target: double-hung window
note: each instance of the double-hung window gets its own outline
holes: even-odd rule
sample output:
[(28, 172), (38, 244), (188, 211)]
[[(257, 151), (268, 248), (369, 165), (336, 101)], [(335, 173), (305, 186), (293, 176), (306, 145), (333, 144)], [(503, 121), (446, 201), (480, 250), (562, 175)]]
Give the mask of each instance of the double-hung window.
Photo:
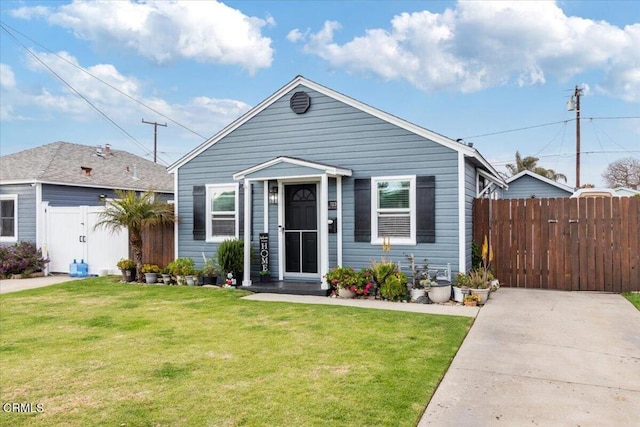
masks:
[(231, 238), (238, 238), (239, 234), (239, 221), (238, 184), (221, 185), (213, 184), (207, 186), (207, 241), (214, 242), (221, 242), (226, 239)]
[(416, 176), (400, 176), (398, 177), (372, 177), (372, 243), (379, 244), (386, 239), (392, 243), (401, 244), (416, 244)]
[(17, 220), (18, 196), (14, 194), (15, 195), (0, 195), (0, 242), (17, 242)]

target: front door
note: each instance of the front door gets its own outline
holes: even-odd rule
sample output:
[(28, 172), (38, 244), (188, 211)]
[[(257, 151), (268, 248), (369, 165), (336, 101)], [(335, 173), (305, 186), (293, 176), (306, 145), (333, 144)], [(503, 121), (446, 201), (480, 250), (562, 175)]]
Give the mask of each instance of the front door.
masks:
[(285, 185), (285, 272), (291, 276), (318, 275), (318, 223), (317, 184), (296, 184), (294, 185)]

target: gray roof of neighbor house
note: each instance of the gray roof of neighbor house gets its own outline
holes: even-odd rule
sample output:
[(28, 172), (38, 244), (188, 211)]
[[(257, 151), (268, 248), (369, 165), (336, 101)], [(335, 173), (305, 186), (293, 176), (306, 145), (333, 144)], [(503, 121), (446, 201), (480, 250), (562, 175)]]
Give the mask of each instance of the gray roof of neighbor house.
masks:
[(0, 157), (0, 184), (21, 183), (32, 183), (36, 182), (54, 184), (101, 188), (132, 190), (146, 190), (151, 189), (161, 192), (173, 192), (173, 178), (167, 171), (166, 167), (125, 151), (111, 149), (107, 144), (105, 147), (80, 145), (66, 142), (56, 142)]

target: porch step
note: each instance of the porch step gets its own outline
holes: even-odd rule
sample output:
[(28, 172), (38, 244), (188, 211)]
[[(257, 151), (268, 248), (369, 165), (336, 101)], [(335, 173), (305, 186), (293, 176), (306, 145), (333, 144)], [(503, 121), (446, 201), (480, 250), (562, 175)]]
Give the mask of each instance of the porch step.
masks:
[(241, 286), (239, 289), (245, 290), (256, 293), (272, 293), (281, 294), (302, 295), (323, 296), (327, 296), (330, 294), (330, 290), (322, 290), (319, 283), (292, 282), (288, 281), (277, 281), (266, 283), (261, 283), (257, 281), (250, 286)]

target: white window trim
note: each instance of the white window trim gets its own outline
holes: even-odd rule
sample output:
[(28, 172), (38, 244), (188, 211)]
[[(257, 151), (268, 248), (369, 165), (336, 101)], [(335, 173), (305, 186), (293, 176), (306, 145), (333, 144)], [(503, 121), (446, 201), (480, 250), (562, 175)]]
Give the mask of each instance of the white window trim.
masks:
[[(209, 243), (220, 243), (227, 239), (234, 238), (239, 238), (239, 231), (240, 225), (239, 218), (239, 183), (231, 183), (227, 184), (207, 184), (206, 187), (206, 239), (205, 241)], [(233, 236), (212, 236), (212, 226), (211, 221), (212, 217), (211, 204), (211, 190), (221, 188), (233, 188), (235, 192), (235, 232)]]
[(410, 181), (410, 238), (389, 237), (389, 243), (393, 245), (416, 245), (416, 175), (404, 175), (402, 176), (394, 176), (372, 177), (371, 180), (371, 245), (383, 245), (383, 239), (378, 237), (378, 231), (377, 208), (378, 204), (377, 195), (377, 183), (389, 181)]
[(8, 194), (4, 195), (0, 195), (0, 200), (14, 200), (14, 236), (0, 236), (0, 242), (7, 243), (14, 243), (18, 241), (18, 221), (19, 217), (18, 202), (18, 194)]

